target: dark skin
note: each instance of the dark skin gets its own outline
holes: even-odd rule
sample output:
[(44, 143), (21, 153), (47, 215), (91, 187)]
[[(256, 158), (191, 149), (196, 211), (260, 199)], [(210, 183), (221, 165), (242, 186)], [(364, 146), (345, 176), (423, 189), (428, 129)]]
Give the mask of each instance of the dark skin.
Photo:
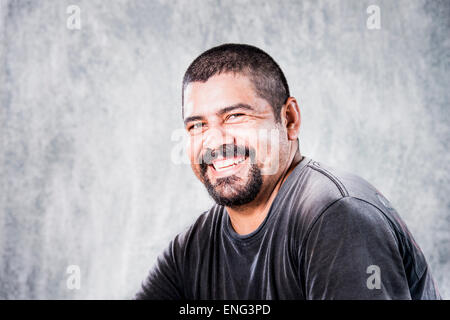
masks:
[[(239, 234), (247, 234), (257, 229), (267, 215), (274, 200), (282, 184), (296, 166), (302, 159), (298, 145), (298, 137), (301, 120), (300, 111), (297, 101), (294, 97), (289, 97), (281, 111), (281, 121), (277, 122), (271, 105), (264, 99), (257, 95), (249, 78), (242, 74), (224, 73), (212, 77), (205, 82), (192, 82), (185, 89), (184, 119), (186, 128), (190, 137), (188, 145), (188, 151), (193, 171), (200, 181), (204, 183), (201, 172), (199, 161), (207, 148), (216, 150), (225, 144), (233, 144), (248, 147), (255, 151), (256, 155), (255, 161), (262, 173), (262, 183), (260, 191), (251, 202), (237, 206), (226, 206), (234, 230)], [(237, 178), (232, 183), (218, 187), (216, 191), (225, 196), (232, 196), (240, 191), (249, 180), (250, 157), (241, 163), (226, 170), (210, 165), (205, 173), (212, 184), (218, 179), (232, 175)], [(275, 140), (258, 134), (262, 131), (269, 132), (277, 131), (278, 136)]]

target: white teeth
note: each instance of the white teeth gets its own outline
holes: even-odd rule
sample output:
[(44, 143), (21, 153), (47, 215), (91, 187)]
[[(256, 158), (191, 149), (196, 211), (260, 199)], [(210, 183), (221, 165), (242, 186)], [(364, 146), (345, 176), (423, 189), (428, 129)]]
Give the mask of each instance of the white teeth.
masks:
[(241, 162), (245, 161), (245, 158), (241, 158), (237, 160), (234, 158), (230, 158), (232, 159), (227, 159), (215, 161), (213, 164), (215, 170), (219, 172), (234, 166), (241, 163)]

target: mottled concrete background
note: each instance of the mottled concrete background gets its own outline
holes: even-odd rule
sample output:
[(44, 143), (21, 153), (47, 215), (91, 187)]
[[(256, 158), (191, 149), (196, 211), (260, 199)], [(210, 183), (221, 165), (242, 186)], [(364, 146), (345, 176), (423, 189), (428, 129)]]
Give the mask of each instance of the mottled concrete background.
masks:
[[(176, 130), (182, 127), (180, 108), (180, 91), (182, 75), (193, 58), (206, 49), (225, 42), (241, 42), (257, 45), (273, 55), (285, 71), (293, 95), (299, 99), (303, 118), (300, 143), (302, 153), (317, 160), (361, 175), (383, 192), (403, 217), (426, 256), (443, 296), (450, 299), (449, 105), (450, 1), (405, 0), (401, 1), (197, 1), (28, 1), (0, 0), (0, 299), (131, 298), (158, 254), (173, 236), (185, 228), (212, 203), (202, 185), (195, 178), (187, 164), (178, 164), (173, 160), (181, 145)], [(381, 11), (381, 30), (370, 30), (366, 28), (367, 6), (377, 4)], [(67, 29), (67, 6), (74, 4), (81, 9), (81, 30)], [(68, 265), (80, 266), (80, 290), (67, 288)]]

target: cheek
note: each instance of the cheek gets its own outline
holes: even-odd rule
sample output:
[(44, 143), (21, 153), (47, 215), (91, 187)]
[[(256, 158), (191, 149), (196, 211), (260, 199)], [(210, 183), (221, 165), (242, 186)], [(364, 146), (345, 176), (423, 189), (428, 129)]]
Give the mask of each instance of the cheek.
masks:
[(201, 153), (201, 141), (197, 138), (191, 136), (188, 140), (186, 148), (191, 164), (192, 167), (197, 166), (198, 166), (198, 158), (200, 157)]
[(240, 130), (239, 133), (234, 135), (235, 139), (237, 145), (243, 146), (247, 146), (255, 151), (255, 160), (259, 167), (263, 167), (272, 161), (271, 159), (278, 159), (279, 157), (280, 148), (279, 131), (275, 129), (271, 128), (272, 129), (254, 129)]
[(280, 137), (280, 132), (277, 130), (270, 130), (260, 136), (258, 141), (257, 158), (261, 168), (263, 168), (263, 174), (268, 175), (276, 174), (284, 162), (284, 155), (287, 151), (285, 147), (285, 142)]
[(198, 164), (191, 163), (191, 168), (196, 177), (200, 180), (202, 180), (201, 176), (201, 172), (200, 168)]
[(267, 158), (271, 158), (279, 154), (280, 146), (279, 135), (277, 130), (264, 130), (266, 131), (261, 131), (256, 142), (258, 156), (262, 159)]
[(235, 127), (237, 128), (232, 130), (228, 130), (226, 134), (232, 138), (233, 139), (229, 139), (232, 140), (237, 144), (235, 145), (243, 146), (247, 146), (252, 148), (256, 148), (258, 139), (258, 131), (254, 129), (250, 129), (247, 127)]
[(193, 172), (200, 181), (203, 182), (203, 180), (201, 174), (201, 170), (199, 162), (199, 160), (201, 153), (201, 144), (197, 143), (196, 143), (195, 139), (189, 138), (187, 144), (186, 148), (190, 161), (190, 165)]

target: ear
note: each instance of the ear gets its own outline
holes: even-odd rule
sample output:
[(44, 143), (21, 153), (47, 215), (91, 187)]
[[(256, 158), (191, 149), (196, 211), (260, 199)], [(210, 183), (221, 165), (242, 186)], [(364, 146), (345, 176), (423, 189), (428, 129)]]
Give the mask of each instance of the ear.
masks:
[(290, 140), (295, 140), (298, 138), (301, 121), (301, 116), (299, 107), (297, 102), (294, 97), (289, 97), (283, 107), (283, 117), (284, 115), (283, 124), (286, 126), (288, 138)]

